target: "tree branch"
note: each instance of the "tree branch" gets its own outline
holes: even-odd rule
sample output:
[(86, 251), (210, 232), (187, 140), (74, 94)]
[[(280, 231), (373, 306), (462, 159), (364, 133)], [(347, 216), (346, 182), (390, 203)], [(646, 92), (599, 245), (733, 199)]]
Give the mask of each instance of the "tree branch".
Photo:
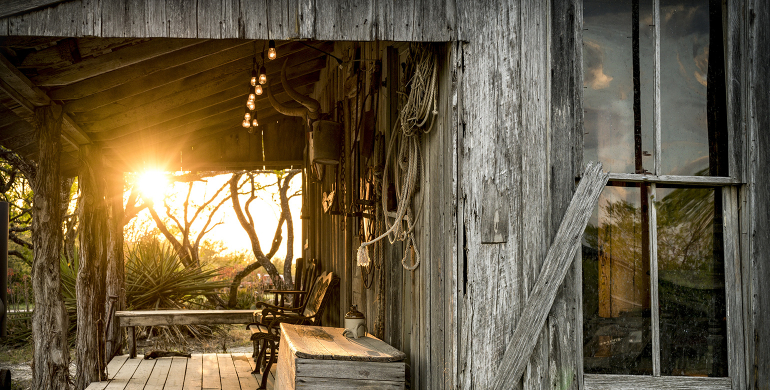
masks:
[(20, 252), (16, 250), (9, 250), (8, 253), (8, 255), (17, 257), (18, 258), (25, 262), (25, 264), (32, 266), (32, 262), (28, 259)]
[(28, 242), (24, 240), (18, 236), (13, 231), (9, 231), (9, 238), (15, 243), (19, 245), (28, 249), (33, 249), (32, 243)]

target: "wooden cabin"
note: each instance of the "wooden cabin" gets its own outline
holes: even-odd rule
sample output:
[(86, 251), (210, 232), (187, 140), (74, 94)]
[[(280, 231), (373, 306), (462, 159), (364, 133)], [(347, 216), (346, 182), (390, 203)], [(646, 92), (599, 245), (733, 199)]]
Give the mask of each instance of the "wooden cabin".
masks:
[[(111, 285), (110, 261), (120, 255), (121, 232), (108, 222), (121, 214), (122, 173), (149, 167), (193, 171), (302, 167), (304, 171), (303, 257), (319, 259), (321, 269), (337, 273), (341, 282), (324, 324), (337, 327), (352, 303), (364, 312), (372, 333), (407, 355), (410, 389), (548, 388), (571, 389), (770, 389), (770, 35), (770, 3), (756, 0), (588, 0), (452, 1), (335, 1), (34, 0), (5, 2), (0, 8), (0, 144), (37, 162), (35, 238), (36, 322), (36, 381), (41, 389), (62, 382), (62, 318), (55, 272), (45, 266), (56, 260), (59, 177), (78, 175), (87, 204), (82, 222), (90, 237), (81, 252), (83, 278), (108, 281), (97, 294), (79, 297), (83, 313), (98, 319)], [(391, 136), (403, 128), (400, 118), (417, 53), (429, 53), (436, 58), (435, 98), (426, 127), (417, 126), (417, 175), (406, 242), (386, 239), (370, 248), (369, 266), (358, 265), (359, 244), (382, 232), (384, 215), (391, 225), (400, 205), (380, 205), (383, 179), (399, 181), (388, 195), (393, 200), (407, 182), (396, 178), (408, 156), (385, 158)], [(284, 60), (289, 88), (319, 103), (315, 115), (286, 116), (285, 108), (301, 108), (282, 85), (272, 84), (280, 110), (263, 96), (256, 97), (259, 131), (242, 126), (251, 73), (269, 41), (276, 41), (277, 61), (265, 61), (268, 79), (279, 80)], [(610, 178), (583, 230), (556, 246), (557, 233), (588, 161), (600, 161)], [(342, 133), (337, 160), (320, 164), (310, 155), (311, 121), (338, 122)], [(78, 351), (79, 367), (96, 362), (95, 343)], [(560, 266), (554, 259), (576, 253)]]

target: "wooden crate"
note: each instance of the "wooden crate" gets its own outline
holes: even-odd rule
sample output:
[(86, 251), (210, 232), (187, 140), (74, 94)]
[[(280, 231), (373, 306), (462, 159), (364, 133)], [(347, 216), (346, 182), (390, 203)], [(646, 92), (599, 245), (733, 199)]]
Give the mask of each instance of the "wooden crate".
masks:
[(300, 389), (405, 389), (405, 354), (371, 335), (357, 339), (350, 339), (342, 335), (344, 329), (340, 328), (305, 326), (281, 324), (282, 333), (280, 343), (276, 375), (275, 390)]

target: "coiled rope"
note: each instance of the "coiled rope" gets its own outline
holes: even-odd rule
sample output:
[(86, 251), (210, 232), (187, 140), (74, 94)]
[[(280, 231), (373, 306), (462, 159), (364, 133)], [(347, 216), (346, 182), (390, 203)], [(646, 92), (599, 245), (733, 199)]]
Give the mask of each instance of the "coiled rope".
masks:
[[(438, 89), (437, 80), (438, 62), (432, 47), (413, 43), (410, 47), (406, 64), (414, 68), (414, 73), (405, 87), (407, 93), (399, 92), (403, 103), (399, 112), (398, 122), (394, 126), (387, 150), (382, 180), (382, 210), (387, 210), (389, 178), (388, 180), (388, 169), (397, 139), (401, 138), (396, 159), (397, 171), (395, 175), (395, 184), (398, 200), (398, 207), (391, 225), (387, 212), (383, 212), (386, 231), (372, 240), (362, 243), (358, 250), (357, 257), (358, 265), (367, 266), (370, 261), (367, 247), (387, 237), (392, 245), (396, 241), (406, 242), (404, 254), (401, 261), (403, 268), (412, 271), (420, 265), (420, 254), (415, 241), (414, 230), (422, 210), (422, 201), (416, 216), (411, 208), (421, 170), (422, 160), (420, 151), (421, 135), (429, 133), (436, 122)], [(407, 264), (411, 248), (415, 251), (415, 264)]]

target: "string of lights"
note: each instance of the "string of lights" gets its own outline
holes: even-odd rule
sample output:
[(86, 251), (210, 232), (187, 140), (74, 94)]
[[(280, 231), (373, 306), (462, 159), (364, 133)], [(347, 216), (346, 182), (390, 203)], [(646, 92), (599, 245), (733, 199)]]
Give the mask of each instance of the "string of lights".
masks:
[[(259, 125), (256, 109), (256, 96), (263, 95), (263, 87), (267, 82), (267, 78), (265, 64), (265, 52), (264, 45), (261, 55), (261, 61), (258, 68), (257, 53), (254, 57), (245, 110), (242, 126), (248, 129), (249, 133), (253, 133)], [(276, 44), (274, 40), (268, 40), (267, 59), (272, 60), (277, 58)]]

